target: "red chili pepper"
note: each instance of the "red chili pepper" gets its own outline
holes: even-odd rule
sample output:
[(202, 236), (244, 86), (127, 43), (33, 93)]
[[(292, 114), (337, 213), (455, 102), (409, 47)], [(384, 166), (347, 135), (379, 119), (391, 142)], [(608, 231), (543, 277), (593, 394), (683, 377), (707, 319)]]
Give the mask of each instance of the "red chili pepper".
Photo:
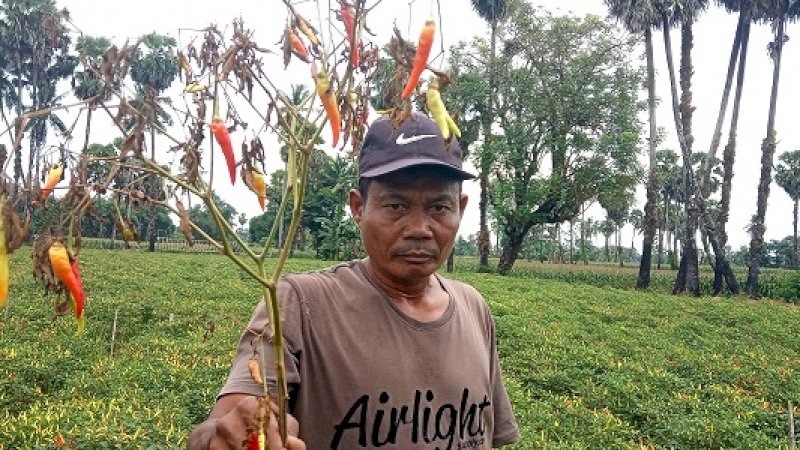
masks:
[(355, 27), (354, 12), (352, 6), (343, 2), (340, 5), (340, 10), (343, 22), (344, 22), (348, 38), (348, 41), (351, 45), (351, 60), (353, 67), (358, 67), (360, 58), (359, 47), (360, 49), (360, 42), (358, 42), (354, 39)]
[(327, 72), (321, 71), (316, 77), (315, 87), (326, 111), (327, 115), (332, 131), (332, 146), (335, 147), (337, 146), (340, 133), (341, 121), (336, 94), (331, 87), (331, 83), (327, 76)]
[(305, 46), (299, 37), (293, 31), (289, 30), (288, 33), (291, 43), (294, 54), (305, 62), (310, 62), (310, 57), (308, 52)]
[(77, 264), (77, 260), (70, 261), (70, 256), (65, 246), (61, 242), (57, 242), (52, 245), (48, 251), (48, 256), (54, 273), (64, 284), (70, 292), (78, 323), (78, 334), (83, 332), (85, 320), (84, 322), (83, 313), (85, 301), (85, 294), (79, 268)]
[(411, 71), (410, 77), (402, 94), (404, 99), (409, 97), (416, 87), (422, 72), (426, 67), (429, 55), (433, 44), (435, 31), (435, 23), (432, 14), (426, 22), (420, 34), (415, 61)]
[(234, 158), (230, 135), (228, 129), (220, 119), (213, 119), (210, 125), (212, 131), (217, 141), (221, 148), (227, 164), (229, 171), (232, 184), (235, 184), (236, 178), (236, 163)]
[(248, 442), (247, 450), (260, 450), (259, 441), (259, 434), (257, 431), (252, 433)]
[(79, 320), (82, 318), (85, 305), (85, 292), (80, 271), (80, 266), (77, 258), (74, 258), (71, 264), (71, 268), (79, 289), (82, 295), (78, 297), (73, 296), (75, 303), (75, 308), (76, 316)]

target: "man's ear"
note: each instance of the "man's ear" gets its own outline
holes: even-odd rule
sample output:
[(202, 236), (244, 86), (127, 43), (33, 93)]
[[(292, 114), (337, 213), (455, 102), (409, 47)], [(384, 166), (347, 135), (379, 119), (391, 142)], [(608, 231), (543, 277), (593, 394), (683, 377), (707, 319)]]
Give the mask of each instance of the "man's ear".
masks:
[(360, 193), (357, 189), (351, 189), (349, 192), (349, 203), (351, 214), (354, 220), (358, 224), (360, 224), (364, 203), (363, 199)]
[(460, 216), (462, 219), (469, 199), (467, 194), (462, 193), (460, 197), (459, 203), (460, 209)]

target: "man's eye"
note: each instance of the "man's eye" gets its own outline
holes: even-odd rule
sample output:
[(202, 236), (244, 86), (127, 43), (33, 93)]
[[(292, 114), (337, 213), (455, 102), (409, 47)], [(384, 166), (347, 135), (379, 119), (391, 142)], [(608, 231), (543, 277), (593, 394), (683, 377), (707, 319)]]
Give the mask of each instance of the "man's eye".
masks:
[(437, 205), (435, 205), (431, 208), (435, 211), (438, 212), (448, 211), (450, 208), (446, 205), (441, 204)]
[(388, 205), (389, 209), (390, 208), (394, 211), (400, 211), (404, 209), (404, 205), (399, 203), (393, 203)]

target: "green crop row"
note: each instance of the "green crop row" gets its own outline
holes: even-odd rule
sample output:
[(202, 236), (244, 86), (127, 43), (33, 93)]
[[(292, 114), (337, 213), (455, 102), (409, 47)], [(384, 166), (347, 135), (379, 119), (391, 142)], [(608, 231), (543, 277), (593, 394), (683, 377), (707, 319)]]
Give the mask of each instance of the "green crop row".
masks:
[[(510, 272), (509, 276), (519, 278), (545, 279), (570, 283), (578, 283), (601, 287), (614, 287), (627, 290), (635, 290), (638, 271), (636, 267), (620, 268), (613, 266), (587, 265), (557, 265), (530, 263), (519, 264)], [(763, 270), (759, 277), (759, 295), (764, 298), (779, 300), (791, 303), (800, 303), (800, 271), (782, 270)], [(672, 292), (677, 274), (673, 271), (655, 270), (651, 272), (649, 290), (664, 293)], [(713, 291), (713, 272), (702, 271), (699, 278), (700, 295), (711, 295)], [(459, 270), (467, 272), (477, 271), (478, 266), (473, 261), (459, 264)], [(739, 269), (735, 274), (742, 291), (747, 274), (745, 270)]]
[[(788, 449), (788, 401), (800, 405), (800, 308), (785, 304), (705, 297), (699, 299), (532, 278), (458, 272), (452, 275), (477, 287), (489, 301), (496, 319), (502, 365), (523, 438), (513, 449), (576, 449), (695, 448)], [(87, 333), (76, 337), (74, 318), (54, 314), (52, 297), (46, 297), (30, 273), (30, 253), (22, 248), (12, 256), (10, 307), (0, 311), (0, 447), (4, 449), (53, 449), (63, 440), (66, 449), (147, 449), (184, 448), (189, 431), (207, 416), (228, 371), (237, 339), (258, 299), (259, 287), (222, 255), (159, 253), (83, 249), (81, 260), (87, 293)], [(287, 264), (287, 271), (302, 271), (328, 264), (321, 261), (294, 259)]]

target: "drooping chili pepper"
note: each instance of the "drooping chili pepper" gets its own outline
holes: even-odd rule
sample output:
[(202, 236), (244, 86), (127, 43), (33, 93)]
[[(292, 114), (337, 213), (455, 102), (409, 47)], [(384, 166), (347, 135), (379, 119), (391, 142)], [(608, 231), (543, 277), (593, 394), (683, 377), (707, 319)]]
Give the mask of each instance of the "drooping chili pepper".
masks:
[(79, 268), (77, 274), (71, 262), (69, 253), (64, 245), (60, 242), (56, 242), (48, 249), (48, 256), (54, 273), (67, 288), (72, 296), (75, 307), (76, 318), (78, 319), (79, 332), (82, 331), (82, 326), (83, 310), (85, 299), (85, 294), (79, 272)]
[(338, 103), (335, 91), (332, 88), (331, 82), (326, 72), (323, 70), (316, 75), (315, 87), (318, 95), (321, 100), (326, 112), (332, 131), (332, 146), (336, 147), (338, 143), (341, 126), (341, 117), (338, 108)]
[(340, 2), (340, 11), (346, 30), (348, 41), (351, 46), (351, 62), (354, 67), (358, 67), (360, 59), (360, 43), (355, 38), (355, 28), (354, 11), (351, 5), (344, 2)]
[(294, 23), (297, 28), (307, 37), (313, 46), (319, 45), (319, 40), (316, 34), (314, 29), (303, 17), (296, 13), (295, 12), (294, 19)]
[(44, 186), (42, 190), (42, 198), (41, 202), (44, 202), (51, 193), (60, 180), (63, 174), (63, 165), (58, 165), (50, 169)]
[(234, 156), (229, 132), (221, 118), (219, 112), (218, 100), (215, 97), (214, 102), (214, 110), (210, 127), (222, 151), (226, 161), (230, 176), (232, 185), (235, 185), (236, 177), (236, 164)]
[(9, 256), (7, 250), (5, 232), (2, 223), (2, 219), (0, 219), (0, 309), (7, 303), (9, 288)]
[(302, 41), (297, 35), (294, 31), (287, 27), (287, 34), (292, 46), (292, 50), (295, 55), (296, 56), (305, 62), (310, 62), (310, 57), (308, 51)]
[(252, 185), (253, 189), (257, 196), (259, 205), (263, 211), (265, 207), (265, 203), (267, 191), (267, 187), (265, 178), (261, 172), (257, 170), (253, 169), (251, 172), (252, 180)]
[(460, 130), (450, 116), (441, 98), (441, 95), (438, 89), (438, 83), (434, 78), (426, 93), (426, 104), (435, 122), (439, 128), (445, 141), (449, 138), (451, 130), (457, 137), (461, 136)]
[(74, 258), (71, 264), (72, 271), (77, 280), (80, 291), (84, 293), (83, 298), (78, 298), (71, 294), (71, 298), (78, 323), (78, 334), (82, 334), (85, 328), (85, 320), (83, 314), (85, 306), (85, 292), (81, 275), (79, 263), (77, 258)]
[(415, 59), (408, 82), (402, 94), (404, 99), (409, 97), (416, 87), (422, 72), (426, 67), (429, 55), (433, 44), (435, 32), (435, 22), (432, 14), (426, 21), (420, 34)]

